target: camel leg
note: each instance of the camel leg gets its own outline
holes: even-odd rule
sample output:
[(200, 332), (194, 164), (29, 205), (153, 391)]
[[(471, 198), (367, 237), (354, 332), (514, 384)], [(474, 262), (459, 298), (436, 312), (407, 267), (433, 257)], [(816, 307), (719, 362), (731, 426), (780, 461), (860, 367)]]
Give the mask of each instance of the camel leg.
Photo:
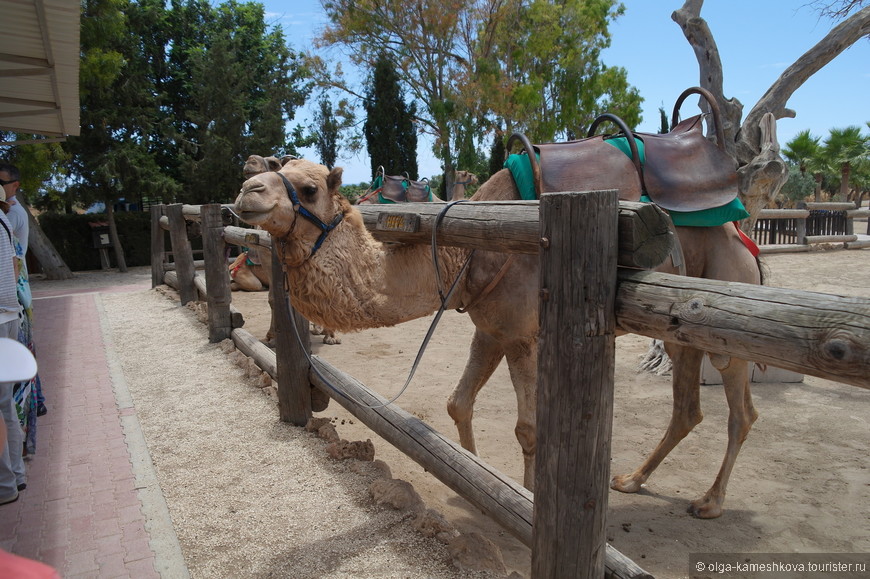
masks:
[(665, 348), (673, 363), (672, 377), (673, 399), (673, 409), (670, 423), (662, 439), (655, 449), (638, 469), (631, 474), (614, 476), (611, 480), (611, 488), (618, 491), (630, 493), (639, 491), (641, 486), (669, 453), (703, 418), (700, 406), (700, 370), (704, 352), (691, 348), (666, 343)]
[(471, 452), (477, 454), (472, 422), (473, 414), (473, 405), (480, 390), (498, 366), (504, 355), (499, 343), (491, 337), (479, 330), (475, 330), (470, 349), (469, 358), (459, 383), (450, 396), (447, 405), (447, 410), (457, 427), (462, 447)]
[(718, 475), (712, 486), (703, 497), (692, 502), (687, 510), (695, 516), (701, 518), (715, 518), (721, 515), (728, 481), (741, 447), (758, 415), (753, 406), (749, 384), (748, 362), (724, 356), (711, 356), (714, 365), (722, 374), (726, 398), (729, 406), (728, 433), (728, 441), (726, 453)]
[(515, 433), (523, 452), (524, 464), (524, 486), (530, 490), (534, 491), (536, 447), (536, 399), (537, 377), (537, 341), (516, 344), (509, 348), (506, 355), (512, 382), (516, 393), (518, 406), (518, 415)]

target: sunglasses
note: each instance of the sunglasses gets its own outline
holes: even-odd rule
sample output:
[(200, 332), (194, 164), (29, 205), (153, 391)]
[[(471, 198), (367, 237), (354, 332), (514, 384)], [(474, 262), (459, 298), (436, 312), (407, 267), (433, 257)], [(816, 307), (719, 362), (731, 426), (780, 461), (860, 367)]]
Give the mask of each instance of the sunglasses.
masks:
[(17, 179), (9, 180), (8, 181), (6, 180), (0, 179), (0, 186), (4, 186), (9, 184), (14, 183), (18, 181)]

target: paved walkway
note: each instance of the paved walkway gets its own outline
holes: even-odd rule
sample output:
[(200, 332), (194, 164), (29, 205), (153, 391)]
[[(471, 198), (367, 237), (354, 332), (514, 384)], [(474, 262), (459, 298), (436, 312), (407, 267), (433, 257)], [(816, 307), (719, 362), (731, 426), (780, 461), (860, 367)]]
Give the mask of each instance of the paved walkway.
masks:
[(49, 412), (37, 421), (37, 453), (27, 461), (27, 486), (17, 502), (0, 507), (0, 548), (54, 566), (64, 578), (182, 578), (188, 576), (136, 417), (108, 335), (103, 331), (101, 293), (117, 291), (140, 291), (151, 286), (142, 284), (92, 290), (42, 292), (34, 290), (35, 340), (39, 370)]

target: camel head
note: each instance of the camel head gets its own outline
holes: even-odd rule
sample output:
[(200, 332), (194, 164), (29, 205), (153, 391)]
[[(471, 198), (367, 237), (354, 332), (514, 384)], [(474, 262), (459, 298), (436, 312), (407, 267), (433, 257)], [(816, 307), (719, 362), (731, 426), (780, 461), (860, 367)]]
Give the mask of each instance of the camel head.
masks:
[(345, 213), (350, 212), (350, 206), (340, 193), (342, 168), (330, 169), (303, 159), (286, 158), (279, 161), (273, 158), (268, 159), (254, 155), (247, 160), (244, 171), (246, 177), (235, 203), (235, 211), (243, 221), (266, 230), (285, 247), (285, 261), (292, 266), (300, 264), (316, 252), (330, 231), (341, 222)]
[(473, 185), (478, 183), (478, 179), (476, 175), (468, 171), (462, 170), (457, 170), (455, 176), (455, 180), (456, 184), (469, 185)]

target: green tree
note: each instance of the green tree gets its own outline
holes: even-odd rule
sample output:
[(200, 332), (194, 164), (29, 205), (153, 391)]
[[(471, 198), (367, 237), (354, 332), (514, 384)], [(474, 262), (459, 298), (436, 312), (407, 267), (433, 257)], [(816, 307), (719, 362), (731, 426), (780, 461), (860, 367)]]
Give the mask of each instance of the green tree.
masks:
[[(496, 130), (506, 135), (520, 129), (536, 140), (551, 140), (558, 135), (569, 137), (583, 134), (598, 112), (613, 111), (634, 126), (640, 119), (640, 96), (627, 84), (625, 70), (605, 67), (599, 61), (600, 52), (609, 42), (606, 25), (622, 11), (622, 6), (611, 0), (582, 1), (578, 0), (517, 0), (464, 2), (456, 0), (410, 3), (399, 0), (325, 0), (323, 4), (331, 22), (321, 37), (321, 46), (344, 45), (350, 48), (354, 63), (373, 66), (381, 52), (392, 56), (400, 75), (418, 106), (418, 129), (433, 136), (436, 156), (442, 160), (449, 186), (458, 160), (457, 143), (466, 146), (469, 136), (461, 134), (473, 125), (475, 146), (482, 147), (481, 137)], [(323, 82), (337, 84), (333, 76), (323, 76)]]
[(489, 155), (488, 170), (487, 174), (479, 176), (479, 181), (481, 184), (487, 179), (503, 168), (506, 157), (506, 153), (505, 140), (502, 134), (495, 132), (493, 136)]
[(666, 112), (664, 107), (659, 107), (660, 121), (660, 127), (658, 131), (659, 134), (667, 134), (670, 130), (669, 120)]
[(315, 123), (314, 127), (315, 145), (319, 155), (321, 163), (332, 169), (335, 165), (338, 153), (339, 126), (334, 114), (330, 101), (324, 96), (318, 102), (318, 108), (314, 116)]
[(245, 158), (252, 153), (267, 155), (295, 154), (298, 141), (288, 138), (286, 127), (309, 94), (311, 86), (298, 55), (287, 48), (281, 29), (267, 30), (263, 5), (256, 3), (238, 3), (231, 0), (214, 8), (202, 0), (175, 0), (172, 7), (173, 37), (168, 50), (169, 75), (166, 109), (170, 111), (176, 147), (178, 179), (183, 185), (184, 200), (191, 203), (224, 202), (234, 198)]
[(838, 169), (840, 177), (839, 195), (845, 200), (850, 198), (850, 177), (854, 166), (867, 158), (868, 154), (868, 144), (870, 137), (861, 133), (861, 128), (857, 126), (851, 126), (841, 129), (831, 129), (829, 136), (823, 144), (823, 155), (830, 164)]
[(377, 173), (378, 167), (383, 166), (387, 175), (400, 175), (406, 173), (413, 179), (418, 179), (417, 146), (417, 137), (413, 122), (416, 112), (415, 104), (407, 104), (401, 88), (400, 78), (396, 71), (395, 63), (387, 53), (381, 53), (374, 65), (364, 101), (366, 117), (363, 127), (367, 149), (369, 154), (372, 176)]
[[(808, 172), (812, 174), (815, 183), (814, 196), (816, 202), (821, 201), (822, 180), (825, 169), (825, 160), (822, 155), (822, 151), (819, 137), (813, 137), (808, 129), (800, 132), (783, 148), (782, 153), (785, 158), (797, 167), (802, 176)], [(790, 199), (793, 194), (789, 194)]]
[(508, 121), (505, 134), (523, 130), (534, 142), (583, 137), (597, 114), (608, 112), (618, 115), (631, 127), (641, 122), (640, 107), (642, 100), (637, 90), (629, 86), (625, 69), (608, 67), (600, 61), (600, 52), (610, 44), (608, 25), (625, 11), (621, 3), (610, 0), (507, 0), (498, 4), (478, 26), (480, 30), (475, 45), (475, 68), (471, 87), (476, 91), (482, 109)]

